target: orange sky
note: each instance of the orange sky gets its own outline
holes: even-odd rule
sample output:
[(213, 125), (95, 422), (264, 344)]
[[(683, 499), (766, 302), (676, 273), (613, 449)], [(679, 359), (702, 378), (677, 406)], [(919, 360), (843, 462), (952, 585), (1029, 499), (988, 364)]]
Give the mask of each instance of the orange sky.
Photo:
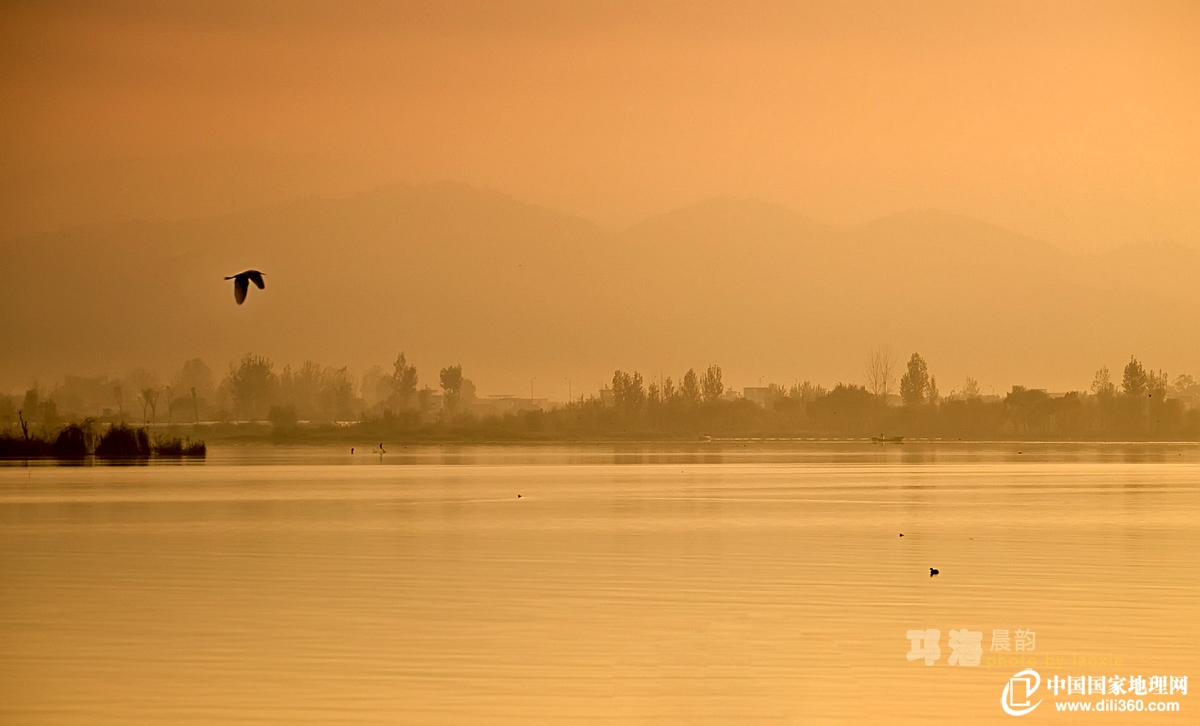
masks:
[(935, 207), (983, 218), (1073, 250), (1149, 241), (1200, 242), (1200, 6), (1186, 3), (750, 3), (636, 3), (448, 2), (381, 4), (116, 2), (89, 9), (66, 3), (6, 3), (0, 13), (0, 173), (95, 159), (169, 157), (237, 149), (308, 155), (349, 166), (364, 186), (393, 181), (458, 180), (492, 187), (617, 227), (707, 196), (736, 195), (778, 201), (824, 222), (847, 223), (913, 207)]

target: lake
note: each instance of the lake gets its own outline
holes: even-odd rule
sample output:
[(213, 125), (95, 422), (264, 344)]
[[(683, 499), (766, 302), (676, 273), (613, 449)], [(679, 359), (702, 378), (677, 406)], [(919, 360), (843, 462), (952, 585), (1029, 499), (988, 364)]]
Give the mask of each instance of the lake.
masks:
[[(1079, 716), (1055, 711), (1069, 693), (1050, 691), (1055, 676), (1177, 677), (1143, 702), (1177, 702), (1181, 712), (1114, 715), (1119, 723), (1197, 723), (1200, 696), (1181, 693), (1179, 677), (1200, 675), (1200, 448), (1192, 445), (944, 444), (884, 446), (816, 442), (812, 444), (719, 443), (684, 446), (389, 447), (383, 456), (328, 447), (211, 446), (205, 463), (77, 466), (0, 464), (0, 721), (6, 724), (317, 723), (506, 724), (1011, 723), (1000, 702), (1012, 675), (1031, 666), (1041, 686), (1025, 700), (1013, 690), (1012, 709), (1040, 700), (1032, 719), (1080, 722)], [(937, 628), (939, 655), (924, 637)]]

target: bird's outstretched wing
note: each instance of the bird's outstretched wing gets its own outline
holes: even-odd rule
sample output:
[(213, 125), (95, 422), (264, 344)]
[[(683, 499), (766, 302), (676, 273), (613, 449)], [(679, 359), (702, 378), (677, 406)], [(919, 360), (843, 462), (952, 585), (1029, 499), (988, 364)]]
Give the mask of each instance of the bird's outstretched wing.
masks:
[(240, 305), (245, 301), (248, 290), (249, 284), (247, 277), (239, 275), (234, 278), (234, 292), (236, 303)]
[(252, 270), (245, 273), (250, 281), (254, 282), (259, 289), (265, 289), (264, 281), (261, 273), (256, 270)]

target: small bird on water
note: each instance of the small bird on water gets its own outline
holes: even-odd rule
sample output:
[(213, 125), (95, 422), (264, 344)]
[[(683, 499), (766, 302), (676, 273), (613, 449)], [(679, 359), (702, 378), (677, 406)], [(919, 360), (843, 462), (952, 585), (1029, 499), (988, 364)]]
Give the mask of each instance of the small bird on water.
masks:
[(232, 276), (228, 276), (223, 279), (228, 280), (234, 280), (234, 294), (237, 304), (241, 305), (246, 298), (251, 280), (260, 289), (265, 289), (265, 285), (263, 279), (263, 273), (257, 270), (248, 270)]

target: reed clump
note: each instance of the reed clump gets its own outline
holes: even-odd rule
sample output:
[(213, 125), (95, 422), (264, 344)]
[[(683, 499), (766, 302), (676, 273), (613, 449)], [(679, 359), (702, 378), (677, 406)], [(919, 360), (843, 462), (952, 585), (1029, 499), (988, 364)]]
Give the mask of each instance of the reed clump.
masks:
[(52, 456), (57, 459), (82, 459), (89, 455), (92, 445), (93, 436), (89, 421), (82, 424), (69, 424), (59, 431), (51, 447)]
[(205, 442), (188, 437), (156, 436), (152, 440), (147, 428), (136, 428), (121, 424), (112, 426), (97, 436), (91, 419), (68, 424), (54, 432), (32, 432), (22, 418), (20, 431), (0, 431), (0, 459), (37, 459), (82, 460), (92, 457), (103, 460), (145, 460), (152, 457), (173, 458), (205, 458), (208, 451)]
[(20, 459), (43, 458), (51, 456), (52, 448), (51, 443), (36, 435), (27, 437), (4, 432), (0, 434), (0, 459)]
[(177, 437), (156, 437), (152, 448), (154, 455), (166, 458), (202, 458), (206, 456), (206, 444), (202, 441), (195, 441), (188, 437), (181, 438)]
[(149, 435), (144, 428), (135, 429), (122, 424), (111, 427), (101, 436), (94, 453), (100, 459), (131, 459), (148, 458), (151, 454)]

